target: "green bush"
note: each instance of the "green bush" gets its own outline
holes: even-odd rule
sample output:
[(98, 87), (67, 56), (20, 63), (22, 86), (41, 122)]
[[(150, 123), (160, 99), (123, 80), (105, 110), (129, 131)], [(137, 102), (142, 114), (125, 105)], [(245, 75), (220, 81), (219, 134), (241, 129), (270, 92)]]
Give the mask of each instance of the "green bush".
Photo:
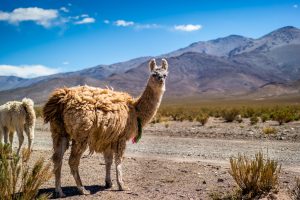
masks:
[(9, 145), (2, 145), (0, 142), (0, 199), (11, 200), (23, 200), (42, 199), (46, 199), (49, 197), (46, 195), (42, 195), (37, 197), (38, 191), (40, 186), (50, 179), (52, 173), (50, 169), (50, 164), (45, 165), (44, 159), (42, 158), (37, 161), (31, 169), (28, 164), (30, 157), (30, 150), (23, 150), (21, 157), (12, 152)]
[(264, 122), (265, 122), (270, 119), (270, 118), (269, 114), (265, 113), (264, 113), (260, 116), (263, 123)]
[(280, 109), (276, 110), (273, 114), (273, 119), (279, 123), (279, 125), (282, 125), (283, 123), (287, 123), (291, 121), (293, 121), (293, 114), (287, 109)]
[(239, 154), (237, 158), (230, 157), (230, 167), (231, 165), (230, 173), (233, 178), (239, 187), (240, 188), (243, 199), (253, 199), (253, 198), (261, 195), (262, 193), (269, 192), (273, 189), (277, 190), (278, 184), (278, 179), (281, 167), (278, 165), (277, 161), (272, 160), (268, 158), (264, 158), (264, 154), (260, 152), (256, 154), (254, 159), (249, 158), (245, 156)]

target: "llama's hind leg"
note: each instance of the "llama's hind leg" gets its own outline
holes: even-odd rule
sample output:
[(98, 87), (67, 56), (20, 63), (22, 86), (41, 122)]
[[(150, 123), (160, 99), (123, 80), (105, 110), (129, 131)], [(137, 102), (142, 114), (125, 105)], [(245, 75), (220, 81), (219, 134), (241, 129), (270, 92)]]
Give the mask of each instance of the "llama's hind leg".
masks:
[(111, 174), (111, 167), (113, 160), (113, 152), (111, 148), (110, 147), (106, 149), (104, 153), (105, 164), (106, 166), (106, 171), (105, 184), (105, 188), (110, 188), (112, 187)]
[(11, 152), (13, 149), (13, 142), (14, 136), (14, 132), (10, 131), (9, 134), (9, 139), (11, 147), (10, 145), (11, 148)]
[(3, 126), (2, 131), (4, 138), (4, 143), (7, 144), (8, 144), (8, 130), (5, 126), (4, 128)]
[(118, 142), (115, 147), (115, 158), (116, 172), (117, 182), (119, 190), (129, 190), (129, 188), (125, 187), (123, 180), (122, 169), (122, 164), (123, 156), (125, 151), (126, 145), (126, 139), (118, 141)]
[(21, 154), (20, 153), (21, 147), (24, 141), (23, 129), (22, 131), (22, 129), (18, 129), (17, 132), (19, 142), (19, 146), (17, 151), (17, 155)]
[(32, 149), (32, 145), (34, 137), (34, 127), (29, 127), (25, 126), (25, 132), (27, 136), (28, 140), (28, 148), (31, 152)]
[(70, 166), (71, 172), (74, 178), (78, 189), (81, 195), (82, 194), (89, 194), (89, 192), (85, 190), (80, 177), (79, 172), (79, 167), (80, 159), (87, 147), (87, 142), (77, 142), (73, 140), (72, 143), (71, 152), (69, 160), (69, 164)]
[(54, 152), (52, 158), (54, 165), (55, 183), (55, 190), (57, 194), (58, 192), (59, 197), (65, 197), (65, 195), (62, 190), (61, 187), (61, 172), (62, 162), (63, 156), (68, 147), (68, 138), (60, 136), (55, 137), (54, 138), (52, 133), (53, 141), (53, 146)]

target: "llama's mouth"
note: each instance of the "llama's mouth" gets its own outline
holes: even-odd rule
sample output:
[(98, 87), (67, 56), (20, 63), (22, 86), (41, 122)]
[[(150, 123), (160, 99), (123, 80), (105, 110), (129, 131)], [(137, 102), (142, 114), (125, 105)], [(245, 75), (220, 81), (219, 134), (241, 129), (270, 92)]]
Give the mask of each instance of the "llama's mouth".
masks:
[(164, 84), (164, 80), (160, 80), (159, 83), (160, 85)]

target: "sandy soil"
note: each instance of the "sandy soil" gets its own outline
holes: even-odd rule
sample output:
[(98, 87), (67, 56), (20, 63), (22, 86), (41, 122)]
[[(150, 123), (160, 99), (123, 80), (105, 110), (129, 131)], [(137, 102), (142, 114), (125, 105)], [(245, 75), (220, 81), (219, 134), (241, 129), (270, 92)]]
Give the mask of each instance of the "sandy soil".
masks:
[[(260, 123), (251, 127), (246, 119), (241, 123), (225, 123), (219, 119), (211, 119), (204, 127), (195, 122), (170, 122), (159, 124), (151, 124), (145, 129), (140, 143), (136, 144), (128, 143), (123, 166), (124, 179), (130, 191), (117, 191), (114, 169), (112, 175), (115, 186), (109, 190), (104, 190), (104, 171), (105, 167), (102, 155), (96, 154), (89, 156), (87, 151), (80, 162), (80, 173), (84, 184), (91, 193), (90, 195), (79, 195), (75, 187), (75, 182), (71, 174), (67, 163), (69, 151), (65, 154), (62, 175), (63, 190), (67, 195), (67, 199), (211, 199), (210, 195), (214, 193), (221, 193), (226, 194), (235, 188), (234, 182), (229, 173), (229, 158), (243, 152), (248, 155), (253, 155), (260, 150), (266, 153), (272, 158), (277, 159), (282, 166), (282, 171), (280, 175), (280, 196), (276, 199), (286, 199), (289, 187), (293, 186), (295, 177), (300, 176), (300, 122), (295, 122), (279, 126), (274, 122)], [(36, 133), (33, 155), (33, 160), (43, 156), (50, 161), (52, 144), (48, 125), (44, 125), (41, 120), (37, 120)], [(274, 126), (278, 133), (266, 137), (261, 130), (264, 126)], [(44, 185), (41, 192), (54, 192), (54, 177)]]

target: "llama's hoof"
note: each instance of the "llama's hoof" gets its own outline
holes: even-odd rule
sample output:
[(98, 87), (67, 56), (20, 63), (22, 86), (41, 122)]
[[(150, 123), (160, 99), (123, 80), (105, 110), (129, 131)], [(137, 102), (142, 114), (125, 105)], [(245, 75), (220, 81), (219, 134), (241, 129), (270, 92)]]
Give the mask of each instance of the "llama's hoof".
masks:
[(85, 187), (78, 187), (79, 193), (82, 195), (87, 195), (91, 193), (83, 188)]
[(62, 191), (61, 189), (61, 191), (57, 191), (55, 192), (55, 196), (61, 198), (65, 198), (66, 196)]
[(105, 184), (105, 189), (107, 189), (112, 188), (113, 184), (112, 186), (112, 182), (110, 182), (106, 181)]
[(122, 185), (117, 186), (119, 187), (119, 191), (129, 191), (131, 189), (129, 187)]

